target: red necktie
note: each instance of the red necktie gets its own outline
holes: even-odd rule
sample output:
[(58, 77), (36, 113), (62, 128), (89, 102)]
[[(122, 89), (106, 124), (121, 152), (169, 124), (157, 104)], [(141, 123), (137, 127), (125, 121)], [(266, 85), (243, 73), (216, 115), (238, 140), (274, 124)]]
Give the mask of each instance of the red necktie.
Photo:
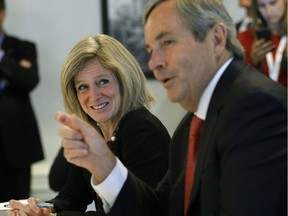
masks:
[(185, 181), (184, 202), (184, 215), (186, 215), (188, 208), (190, 196), (194, 180), (194, 175), (198, 153), (200, 137), (201, 134), (204, 121), (199, 118), (195, 115), (194, 115), (193, 119), (192, 119), (190, 127), (189, 142), (187, 156), (186, 172)]

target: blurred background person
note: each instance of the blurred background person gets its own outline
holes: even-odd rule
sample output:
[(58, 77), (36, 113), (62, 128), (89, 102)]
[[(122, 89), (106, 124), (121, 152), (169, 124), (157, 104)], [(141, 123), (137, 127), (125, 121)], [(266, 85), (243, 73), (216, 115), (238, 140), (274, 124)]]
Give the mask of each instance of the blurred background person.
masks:
[(244, 8), (245, 10), (245, 15), (240, 21), (236, 23), (236, 29), (237, 33), (239, 33), (247, 30), (247, 29), (252, 27), (252, 15), (251, 0), (239, 0), (238, 2), (240, 7)]
[(249, 29), (246, 31), (238, 34), (238, 39), (246, 51), (245, 58), (245, 62), (251, 64), (273, 80), (280, 83), (287, 88), (287, 0), (252, 0), (252, 5), (253, 29)]
[(3, 24), (6, 13), (4, 0), (0, 0), (0, 176), (1, 174), (0, 183), (1, 190), (0, 195), (0, 202), (6, 201), (12, 198), (21, 199), (29, 197), (30, 193), (31, 177), (31, 164), (44, 159), (44, 155), (42, 147), (37, 123), (29, 96), (29, 93), (36, 87), (39, 82), (39, 76), (38, 71), (36, 46), (33, 42), (24, 41), (9, 35), (3, 29)]

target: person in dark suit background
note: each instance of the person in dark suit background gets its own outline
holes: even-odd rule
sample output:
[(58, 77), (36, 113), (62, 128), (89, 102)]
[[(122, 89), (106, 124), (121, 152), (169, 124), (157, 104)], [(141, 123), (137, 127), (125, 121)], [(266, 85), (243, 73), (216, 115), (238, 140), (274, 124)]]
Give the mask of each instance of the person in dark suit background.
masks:
[[(285, 88), (262, 74), (253, 67), (243, 62), (243, 49), (237, 40), (234, 23), (220, 0), (151, 0), (145, 11), (145, 34), (146, 46), (150, 56), (149, 67), (166, 90), (170, 101), (178, 103), (188, 111), (172, 137), (168, 171), (156, 190), (144, 184), (120, 163), (116, 159), (107, 146), (99, 139), (100, 135), (93, 128), (77, 117), (63, 113), (57, 113), (56, 118), (62, 125), (59, 130), (59, 135), (63, 138), (62, 142), (65, 156), (69, 162), (87, 168), (92, 174), (92, 185), (97, 193), (106, 192), (101, 198), (107, 205), (103, 207), (108, 215), (127, 216), (162, 216), (166, 215), (173, 216), (187, 215), (194, 216), (231, 215), (260, 216), (283, 216), (287, 214), (287, 92)], [(195, 173), (190, 175), (195, 178), (188, 204), (188, 210), (184, 212), (184, 185), (190, 124), (196, 117), (205, 120), (203, 127)], [(20, 202), (10, 201), (14, 209), (22, 206)], [(108, 183), (112, 178), (116, 182), (120, 181), (124, 183), (117, 186)], [(40, 211), (32, 201), (30, 205), (34, 212)], [(126, 169), (127, 174), (118, 176), (117, 180), (112, 177), (120, 173), (125, 173)], [(96, 152), (101, 152), (100, 156), (91, 158)]]
[(5, 6), (5, 2), (2, 0), (0, 2), (0, 176), (1, 174), (0, 183), (1, 190), (0, 195), (0, 202), (8, 201), (12, 198), (22, 199), (29, 197), (30, 193), (31, 177), (31, 167), (32, 163), (42, 160), (44, 157), (37, 121), (30, 101), (29, 94), (36, 87), (39, 82), (39, 76), (38, 71), (36, 45), (31, 42), (21, 40), (13, 36), (8, 35), (3, 28), (3, 24), (6, 13)]

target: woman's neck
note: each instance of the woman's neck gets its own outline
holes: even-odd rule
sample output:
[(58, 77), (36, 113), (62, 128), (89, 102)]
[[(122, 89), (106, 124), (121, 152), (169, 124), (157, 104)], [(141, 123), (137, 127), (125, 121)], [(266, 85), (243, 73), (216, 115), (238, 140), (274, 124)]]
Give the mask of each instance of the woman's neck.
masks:
[(102, 132), (104, 138), (106, 142), (110, 141), (113, 136), (115, 136), (115, 133), (118, 127), (118, 122), (114, 122), (112, 123), (98, 123), (98, 125), (100, 128)]

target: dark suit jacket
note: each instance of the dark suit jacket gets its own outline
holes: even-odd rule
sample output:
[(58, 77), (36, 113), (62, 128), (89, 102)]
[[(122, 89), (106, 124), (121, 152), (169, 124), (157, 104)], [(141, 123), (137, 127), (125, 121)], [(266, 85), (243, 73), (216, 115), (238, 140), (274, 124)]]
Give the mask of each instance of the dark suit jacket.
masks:
[(63, 147), (61, 147), (58, 152), (51, 166), (48, 177), (48, 182), (51, 189), (58, 192), (64, 187), (65, 183), (69, 173), (70, 168), (72, 164), (68, 162), (64, 156), (64, 151)]
[[(20, 41), (19, 39), (6, 35), (1, 48), (6, 52), (0, 63), (0, 78), (6, 78), (9, 82), (9, 86), (4, 91), (0, 91), (0, 148), (4, 153), (11, 166), (18, 167), (29, 165), (44, 158), (36, 119), (30, 102), (29, 93), (35, 88), (39, 81), (36, 51), (35, 44), (27, 41)], [(19, 60), (26, 59), (32, 62), (32, 67), (29, 69), (25, 69), (19, 66)]]
[[(233, 60), (224, 73), (216, 87), (211, 99), (206, 118), (200, 143), (199, 157), (196, 168), (195, 181), (192, 191), (188, 215), (199, 215), (204, 216), (221, 215), (254, 216), (258, 215), (265, 216), (287, 215), (287, 108), (287, 91), (277, 83), (264, 76), (250, 66), (244, 64), (238, 60)], [(184, 177), (189, 126), (193, 114), (187, 114), (176, 130), (171, 143), (169, 170), (161, 184), (156, 191), (144, 185), (130, 172), (129, 175), (109, 214), (120, 216), (137, 216), (141, 215), (158, 216), (164, 215), (177, 216), (183, 215)]]
[[(120, 123), (118, 132), (116, 134), (116, 141), (107, 143), (113, 152), (131, 172), (135, 174), (143, 183), (155, 188), (159, 181), (162, 179), (168, 168), (168, 155), (170, 139), (168, 132), (162, 123), (144, 107), (130, 112), (124, 116)], [(94, 200), (97, 204), (97, 215), (103, 215), (102, 204), (99, 198), (97, 199), (96, 194), (90, 183), (91, 175), (87, 170), (71, 165), (71, 167), (64, 187), (55, 198), (50, 201), (54, 203), (54, 206), (59, 216), (64, 216), (66, 215), (73, 216), (84, 214), (95, 214), (95, 212), (83, 213), (88, 205)]]

